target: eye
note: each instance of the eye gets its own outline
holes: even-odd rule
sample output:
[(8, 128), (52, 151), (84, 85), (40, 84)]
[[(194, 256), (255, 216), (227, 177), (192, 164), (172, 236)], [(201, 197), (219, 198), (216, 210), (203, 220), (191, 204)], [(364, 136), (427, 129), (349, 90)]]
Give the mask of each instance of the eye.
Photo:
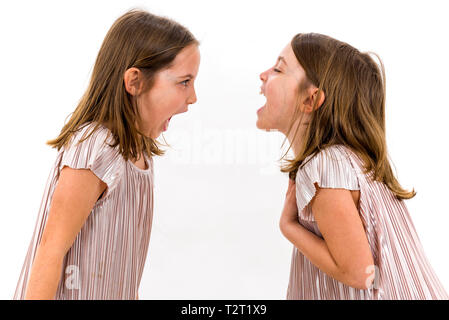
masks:
[(273, 71), (278, 73), (282, 72), (278, 69), (274, 68)]
[(183, 81), (180, 83), (184, 86), (187, 86), (190, 81), (190, 79), (188, 79)]

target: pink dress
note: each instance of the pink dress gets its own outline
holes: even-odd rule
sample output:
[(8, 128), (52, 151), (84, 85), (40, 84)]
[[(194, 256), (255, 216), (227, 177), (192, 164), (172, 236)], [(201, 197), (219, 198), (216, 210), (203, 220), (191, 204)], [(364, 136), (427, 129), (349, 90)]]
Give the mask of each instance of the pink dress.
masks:
[(351, 287), (327, 275), (314, 265), (295, 246), (293, 249), (290, 275), (286, 299), (320, 299), (333, 300), (354, 299), (367, 300), (448, 299), (449, 297), (430, 264), (426, 256), (404, 201), (396, 199), (391, 191), (382, 183), (372, 181), (362, 170), (362, 160), (345, 145), (335, 145), (320, 151), (314, 158), (308, 157), (305, 161), (311, 160), (298, 171), (296, 182), (296, 193), (299, 223), (307, 229), (322, 238), (309, 203), (316, 191), (314, 181), (322, 188), (338, 188), (350, 190), (360, 190), (359, 212), (374, 260), (376, 270), (373, 284), (370, 289), (363, 290)]
[(52, 197), (61, 170), (64, 166), (89, 169), (99, 178), (107, 184), (105, 194), (97, 201), (87, 219), (64, 258), (55, 300), (75, 299), (136, 299), (148, 250), (153, 214), (153, 159), (145, 155), (148, 169), (144, 170), (137, 167), (130, 161), (125, 161), (118, 151), (118, 147), (112, 148), (107, 144), (112, 142), (112, 135), (108, 129), (102, 126), (86, 140), (78, 144), (79, 140), (92, 128), (94, 124), (88, 124), (75, 133), (69, 146), (60, 150), (51, 172), (46, 186), (34, 231), (23, 266), (13, 299), (24, 299), (32, 265), (45, 225)]

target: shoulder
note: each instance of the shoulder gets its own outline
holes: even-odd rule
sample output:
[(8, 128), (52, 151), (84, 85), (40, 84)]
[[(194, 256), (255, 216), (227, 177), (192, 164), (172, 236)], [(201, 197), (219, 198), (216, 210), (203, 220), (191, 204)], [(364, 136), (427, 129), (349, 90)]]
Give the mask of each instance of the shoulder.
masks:
[(99, 178), (108, 185), (108, 193), (116, 186), (124, 170), (125, 162), (119, 151), (118, 146), (112, 147), (113, 138), (110, 130), (103, 126), (90, 123), (82, 126), (75, 132), (67, 146), (61, 149), (60, 155), (59, 170), (61, 170), (66, 166), (75, 169), (89, 169)]
[(82, 143), (94, 146), (99, 147), (105, 144), (111, 144), (113, 141), (112, 133), (109, 129), (102, 125), (94, 122), (91, 122), (84, 124), (77, 129), (73, 134), (68, 145), (68, 146), (72, 147), (76, 147), (77, 144), (82, 144)]
[(342, 145), (332, 145), (321, 150), (314, 154), (310, 155), (306, 158), (298, 169), (296, 177), (296, 182), (300, 184), (302, 180), (306, 180), (311, 179), (315, 182), (321, 182), (325, 185), (330, 185), (332, 184), (331, 180), (341, 180), (345, 178), (353, 181), (356, 174), (356, 170), (352, 161), (351, 158), (353, 154), (349, 147)]
[(309, 203), (317, 191), (317, 187), (322, 188), (344, 189), (351, 190), (360, 190), (358, 175), (350, 159), (351, 155), (349, 148), (343, 145), (332, 145), (321, 150), (315, 154), (308, 156), (298, 170), (296, 176), (296, 189), (298, 208), (299, 212)]
[(314, 154), (308, 156), (303, 162), (299, 169), (300, 170), (316, 165), (328, 165), (345, 164), (349, 164), (352, 153), (351, 149), (344, 145), (338, 144), (340, 145), (335, 145), (329, 146), (321, 150)]
[(60, 151), (62, 158), (61, 166), (66, 164), (70, 166), (79, 167), (87, 167), (103, 165), (114, 162), (119, 161), (121, 157), (119, 151), (118, 146), (112, 147), (114, 140), (111, 131), (102, 125), (94, 123), (88, 123), (83, 125), (74, 132), (67, 145), (63, 147)]

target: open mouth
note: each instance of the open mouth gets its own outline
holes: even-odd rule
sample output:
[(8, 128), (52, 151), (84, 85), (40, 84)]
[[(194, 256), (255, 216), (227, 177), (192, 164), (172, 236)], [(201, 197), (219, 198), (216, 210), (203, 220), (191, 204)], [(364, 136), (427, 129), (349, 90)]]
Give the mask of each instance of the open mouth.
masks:
[(164, 122), (163, 131), (166, 131), (168, 129), (169, 123), (172, 117), (171, 117)]

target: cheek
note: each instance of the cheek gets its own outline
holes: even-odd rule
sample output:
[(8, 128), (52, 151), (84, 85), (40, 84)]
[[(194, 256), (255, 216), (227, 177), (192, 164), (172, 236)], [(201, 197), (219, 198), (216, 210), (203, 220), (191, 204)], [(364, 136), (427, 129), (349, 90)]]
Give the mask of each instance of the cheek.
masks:
[(154, 120), (164, 120), (170, 116), (174, 112), (179, 109), (182, 104), (182, 96), (178, 93), (179, 89), (163, 88), (165, 89), (153, 89), (156, 90), (152, 92), (146, 97), (144, 105), (145, 112)]
[(172, 106), (178, 104), (184, 100), (184, 96), (187, 89), (183, 88), (182, 87), (181, 85), (177, 84), (173, 86), (171, 86), (160, 92), (159, 97), (159, 101), (165, 105), (168, 106)]
[(164, 99), (165, 100), (161, 103), (164, 107), (164, 111), (163, 111), (166, 117), (170, 117), (171, 116), (182, 108), (184, 107), (186, 99), (185, 94), (186, 91), (187, 93), (187, 89), (183, 88), (176, 88), (170, 92)]
[(292, 84), (287, 81), (277, 81), (278, 79), (274, 81), (269, 88), (267, 84), (267, 105), (271, 110), (279, 115), (283, 114), (288, 113), (293, 109), (296, 102), (295, 97), (295, 88)]
[(266, 84), (266, 90), (267, 104), (267, 108), (271, 114), (275, 115), (279, 115), (282, 110), (285, 103), (285, 93), (282, 82), (277, 79), (275, 79)]
[(155, 105), (154, 101), (157, 100), (151, 92), (147, 93), (145, 93), (145, 94), (138, 98), (138, 109), (141, 116), (145, 118), (151, 117), (154, 112), (154, 110), (153, 106)]

